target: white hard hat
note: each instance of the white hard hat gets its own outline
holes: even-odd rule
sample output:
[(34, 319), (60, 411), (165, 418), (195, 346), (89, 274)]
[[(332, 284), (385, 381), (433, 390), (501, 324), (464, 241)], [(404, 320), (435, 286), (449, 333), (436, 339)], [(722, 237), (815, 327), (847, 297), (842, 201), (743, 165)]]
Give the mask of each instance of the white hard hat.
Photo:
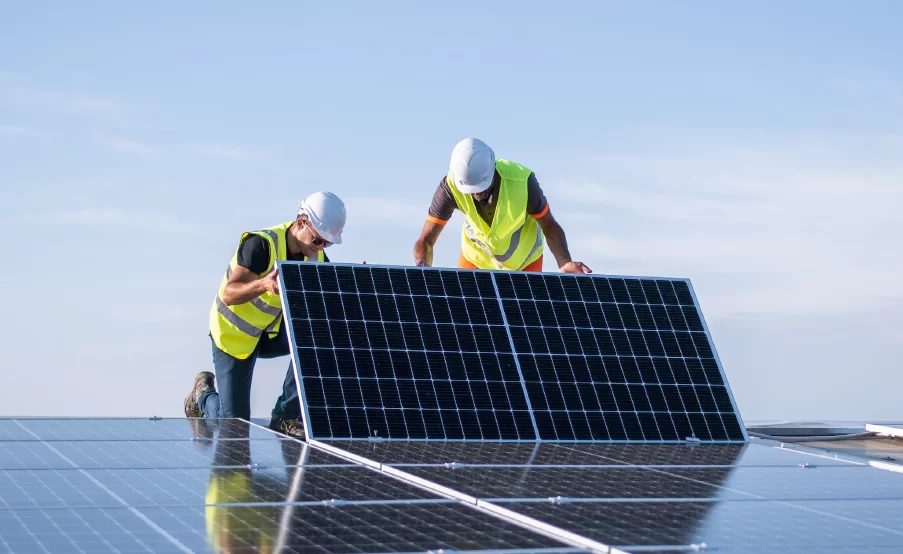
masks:
[(481, 140), (474, 138), (468, 138), (457, 143), (452, 152), (450, 164), (450, 172), (459, 191), (468, 194), (475, 194), (485, 191), (491, 186), (495, 173), (495, 155), (492, 149)]
[(341, 235), (346, 219), (346, 212), (344, 204), (336, 195), (330, 192), (315, 192), (302, 201), (298, 210), (298, 215), (305, 214), (317, 233), (327, 241), (337, 245), (342, 243)]

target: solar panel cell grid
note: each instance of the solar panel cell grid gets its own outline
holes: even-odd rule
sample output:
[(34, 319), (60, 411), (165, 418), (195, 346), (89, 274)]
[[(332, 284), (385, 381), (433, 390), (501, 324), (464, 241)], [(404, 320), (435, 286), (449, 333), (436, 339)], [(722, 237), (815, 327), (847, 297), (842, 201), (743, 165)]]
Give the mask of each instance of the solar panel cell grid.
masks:
[[(725, 440), (736, 437), (737, 426), (726, 426), (723, 420), (735, 418), (726, 389), (711, 389), (710, 375), (715, 385), (723, 382), (687, 284), (677, 281), (601, 278), (585, 278), (496, 273), (494, 277), (498, 285), (511, 334), (541, 438), (549, 440), (679, 440), (690, 437), (705, 440)], [(671, 383), (690, 383), (698, 387), (663, 387)], [(682, 297), (691, 306), (679, 306)]]
[(283, 267), (285, 284), (296, 288), (286, 291), (311, 436), (425, 439), (535, 439), (535, 435), (491, 277), (452, 271), (432, 272), (378, 268), (298, 264)]
[(518, 440), (619, 441), (744, 440), (744, 434), (688, 284), (680, 280), (383, 267), (285, 263), (283, 274), (311, 436), (315, 438), (348, 438)]

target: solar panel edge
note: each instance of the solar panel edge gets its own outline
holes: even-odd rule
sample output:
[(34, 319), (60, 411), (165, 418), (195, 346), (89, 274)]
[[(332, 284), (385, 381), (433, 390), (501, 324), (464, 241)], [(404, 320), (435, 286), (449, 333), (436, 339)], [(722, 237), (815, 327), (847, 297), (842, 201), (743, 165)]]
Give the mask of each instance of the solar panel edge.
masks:
[[(489, 274), (505, 274), (518, 273), (507, 270), (485, 269), (474, 269), (438, 266), (411, 266), (380, 264), (329, 261), (323, 262), (292, 260), (276, 260), (277, 268), (290, 265), (320, 265), (340, 267), (365, 267), (375, 269), (391, 269), (406, 270), (413, 269), (419, 271), (446, 271)], [(668, 281), (681, 281), (689, 283), (691, 279), (684, 277), (646, 276), (593, 273), (583, 276), (589, 278), (599, 278)], [(557, 271), (543, 271), (541, 272), (529, 272), (530, 275), (551, 276), (561, 277), (567, 275)]]
[(723, 365), (720, 358), (702, 309), (694, 288), (690, 279), (685, 279), (693, 301), (693, 305), (702, 324), (704, 334), (709, 344), (723, 384), (730, 399), (731, 406), (743, 437), (743, 442), (749, 442), (749, 436), (747, 431), (728, 380), (727, 380)]
[(299, 401), (301, 418), (306, 434), (310, 434), (312, 430), (311, 421), (302, 380), (299, 369), (300, 365), (298, 347), (294, 344), (294, 329), (292, 318), (288, 316), (286, 309), (289, 305), (288, 300), (288, 290), (286, 282), (285, 265), (297, 265), (287, 261), (277, 260), (276, 267), (278, 272), (277, 276), (279, 287), (279, 294), (283, 309), (281, 316), (287, 333), (289, 338), (289, 355), (291, 359)]

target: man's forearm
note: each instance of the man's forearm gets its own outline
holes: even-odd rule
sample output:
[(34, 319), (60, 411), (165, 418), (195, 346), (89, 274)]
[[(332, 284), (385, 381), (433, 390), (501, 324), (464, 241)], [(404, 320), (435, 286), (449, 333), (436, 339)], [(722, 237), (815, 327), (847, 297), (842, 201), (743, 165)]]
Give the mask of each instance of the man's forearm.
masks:
[(246, 283), (230, 283), (226, 285), (223, 295), (223, 302), (227, 305), (237, 305), (245, 303), (258, 297), (267, 291), (266, 284), (263, 279), (258, 280)]
[(556, 222), (545, 231), (546, 242), (555, 259), (559, 268), (571, 261), (571, 257), (568, 248), (566, 236), (561, 226)]
[(419, 266), (432, 266), (433, 256), (433, 246), (424, 240), (419, 240), (415, 243), (414, 250), (414, 254), (415, 264)]

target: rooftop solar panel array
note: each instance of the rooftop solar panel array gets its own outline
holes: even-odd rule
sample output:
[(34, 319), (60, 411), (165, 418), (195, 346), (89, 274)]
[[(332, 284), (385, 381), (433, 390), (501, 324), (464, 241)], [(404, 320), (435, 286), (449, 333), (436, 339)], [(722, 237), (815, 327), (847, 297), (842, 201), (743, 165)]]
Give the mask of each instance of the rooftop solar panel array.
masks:
[(306, 443), (281, 437), (247, 422), (224, 420), (20, 420), (0, 420), (0, 426), (22, 429), (17, 439), (0, 439), (0, 552), (327, 552), (331, 553), (460, 551), (484, 554), (565, 554), (619, 552), (813, 553), (854, 551), (876, 554), (903, 550), (903, 475), (858, 462), (759, 444), (633, 444), (350, 440)]
[(572, 546), (489, 515), (450, 499), (246, 422), (235, 420), (109, 419), (0, 419), (0, 508), (0, 553), (55, 552), (211, 552), (401, 552), (454, 551), (580, 552)]
[(903, 474), (876, 469), (864, 463), (759, 444), (725, 445), (524, 443), (461, 443), (381, 441), (330, 441), (326, 444), (375, 461), (575, 533), (625, 552), (795, 552), (804, 553), (858, 551), (881, 554), (903, 546), (900, 511), (903, 506)]
[(280, 280), (308, 433), (315, 439), (357, 438), (532, 441), (539, 440), (607, 442), (745, 441), (745, 434), (695, 298), (686, 280), (548, 274), (280, 262)]

